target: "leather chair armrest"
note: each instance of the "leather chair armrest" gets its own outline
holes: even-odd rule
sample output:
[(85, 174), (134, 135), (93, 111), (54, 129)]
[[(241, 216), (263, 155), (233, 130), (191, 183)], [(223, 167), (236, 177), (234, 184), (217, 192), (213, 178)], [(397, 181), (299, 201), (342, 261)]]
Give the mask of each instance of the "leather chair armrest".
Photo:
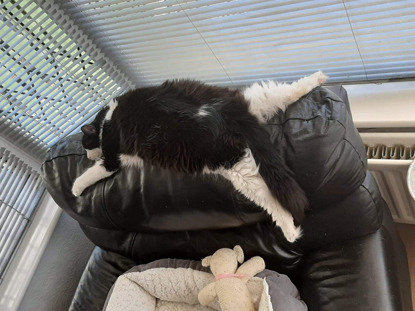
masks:
[(356, 310), (391, 311), (412, 311), (411, 292), (407, 259), (405, 249), (393, 226), (392, 219), (385, 203), (383, 203), (384, 214), (382, 227), (374, 233), (340, 243), (336, 243), (313, 252), (305, 256), (304, 261), (302, 275), (301, 297), (307, 304), (310, 311), (343, 311)]

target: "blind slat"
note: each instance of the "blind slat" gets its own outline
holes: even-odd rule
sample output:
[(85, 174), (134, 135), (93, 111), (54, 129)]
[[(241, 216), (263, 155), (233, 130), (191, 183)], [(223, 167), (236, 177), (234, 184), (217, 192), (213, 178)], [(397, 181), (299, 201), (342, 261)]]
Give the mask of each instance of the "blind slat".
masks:
[(23, 162), (22, 161), (18, 161), (17, 165), (13, 168), (14, 172), (12, 177), (9, 177), (9, 185), (5, 185), (7, 186), (3, 188), (1, 199), (5, 202), (10, 205), (11, 204), (10, 199), (14, 192), (11, 191), (11, 189), (15, 190), (17, 192), (19, 191), (19, 187), (16, 186), (22, 181), (22, 175), (23, 175), (26, 168)]
[(19, 196), (23, 188), (25, 183), (27, 182), (28, 178), (31, 173), (31, 168), (26, 164), (25, 163), (21, 171), (21, 176), (20, 176), (16, 179), (20, 181), (19, 182), (16, 186), (15, 188), (16, 190), (12, 192), (10, 192), (11, 194), (11, 196), (8, 201), (10, 205), (14, 205), (17, 201), (17, 199)]
[(10, 244), (3, 249), (8, 251), (3, 254), (4, 255), (0, 255), (0, 271), (4, 271), (7, 267), (9, 263), (9, 261), (12, 256), (14, 251), (15, 251), (13, 246), (18, 245), (19, 242), (21, 238), (26, 227), (27, 221), (28, 220), (23, 219), (18, 225), (18, 229), (12, 240), (7, 244)]

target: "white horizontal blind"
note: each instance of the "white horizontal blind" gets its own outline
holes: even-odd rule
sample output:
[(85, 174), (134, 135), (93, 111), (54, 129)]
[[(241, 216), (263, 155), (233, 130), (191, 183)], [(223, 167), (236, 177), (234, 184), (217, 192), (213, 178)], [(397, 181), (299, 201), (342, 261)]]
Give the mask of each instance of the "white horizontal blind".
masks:
[(4, 273), (24, 233), (31, 221), (35, 210), (45, 189), (42, 183), (40, 174), (5, 148), (1, 146), (0, 151), (0, 283), (3, 278)]
[(59, 139), (71, 133), (94, 114), (113, 97), (132, 86), (128, 80), (59, 8), (50, 1), (40, 1), (39, 4), (30, 0), (6, 0), (1, 2), (0, 39), (1, 60), (0, 71), (0, 133), (8, 140), (28, 151), (38, 158), (43, 158), (45, 151)]
[(99, 1), (79, 0), (56, 0), (61, 6), (94, 40), (136, 83), (158, 83), (167, 78), (197, 78), (208, 82), (232, 85), (242, 85), (265, 79), (293, 80), (319, 69), (324, 70), (330, 77), (329, 82), (356, 82), (415, 77), (415, 0), (304, 0), (300, 1), (282, 0), (164, 0), (150, 1), (134, 0), (128, 1), (106, 0)]
[[(0, 2), (0, 184), (0, 280), (2, 279), (11, 259), (22, 239), (24, 233), (31, 221), (34, 212), (44, 191), (40, 176), (32, 164), (43, 160), (47, 149), (64, 136), (71, 134), (90, 118), (105, 104), (120, 93), (133, 86), (128, 79), (65, 14), (59, 7), (49, 0), (36, 1), (30, 0), (5, 0)], [(30, 156), (23, 155), (22, 150), (26, 151)]]

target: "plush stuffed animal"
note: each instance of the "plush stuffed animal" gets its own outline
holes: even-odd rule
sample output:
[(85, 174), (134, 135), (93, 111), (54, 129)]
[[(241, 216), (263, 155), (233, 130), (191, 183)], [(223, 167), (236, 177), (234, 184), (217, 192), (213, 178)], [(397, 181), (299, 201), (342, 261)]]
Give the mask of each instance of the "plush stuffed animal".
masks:
[[(250, 278), (265, 269), (265, 264), (263, 259), (258, 256), (252, 258), (244, 263), (244, 252), (238, 244), (234, 249), (224, 248), (218, 250), (211, 256), (206, 257), (202, 261), (202, 265), (206, 267), (210, 266), (211, 271), (216, 278), (215, 282), (209, 284), (199, 292), (198, 298), (201, 305), (207, 305), (211, 303), (217, 298), (222, 311), (253, 311), (255, 310), (251, 295), (246, 284)], [(238, 261), (241, 265), (238, 269)]]

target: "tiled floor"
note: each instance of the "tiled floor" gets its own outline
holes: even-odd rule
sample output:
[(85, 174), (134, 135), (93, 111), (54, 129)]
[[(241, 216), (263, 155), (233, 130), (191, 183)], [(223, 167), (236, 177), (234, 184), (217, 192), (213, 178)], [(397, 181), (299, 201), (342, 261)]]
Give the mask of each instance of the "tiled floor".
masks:
[(412, 297), (413, 305), (415, 309), (415, 225), (397, 224), (397, 227), (403, 241), (406, 247), (409, 265), (411, 277)]

